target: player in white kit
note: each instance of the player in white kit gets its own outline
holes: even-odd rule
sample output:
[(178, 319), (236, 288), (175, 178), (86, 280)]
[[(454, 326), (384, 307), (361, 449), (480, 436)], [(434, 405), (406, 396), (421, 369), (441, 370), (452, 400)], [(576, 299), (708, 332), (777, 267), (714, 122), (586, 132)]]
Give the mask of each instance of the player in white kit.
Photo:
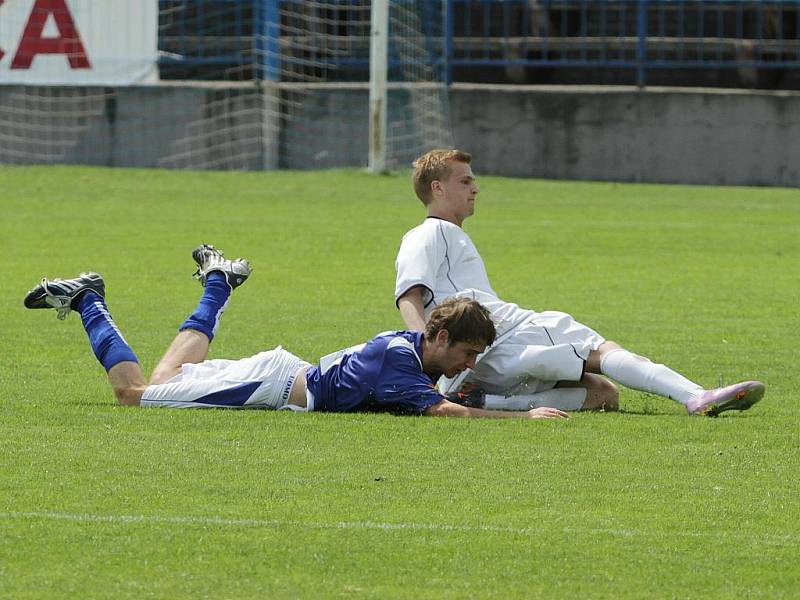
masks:
[(497, 329), (497, 340), (478, 360), (474, 368), (456, 377), (439, 381), (442, 391), (467, 404), (496, 409), (527, 410), (532, 407), (549, 406), (565, 410), (617, 410), (619, 390), (605, 376), (627, 387), (667, 397), (685, 406), (688, 413), (715, 416), (726, 410), (745, 410), (761, 399), (766, 388), (761, 382), (753, 381), (707, 390), (664, 365), (632, 353), (576, 321), (568, 314), (550, 311), (538, 313), (499, 299), (491, 286), (482, 260), (475, 246), (462, 227), (464, 220), (473, 214), (478, 188), (471, 167), (471, 155), (457, 150), (432, 150), (416, 160), (413, 178), (415, 193), (427, 208), (427, 220), (404, 235), (397, 258), (395, 300), (408, 329), (422, 330), (432, 310), (449, 296), (467, 296), (477, 300), (491, 312)]

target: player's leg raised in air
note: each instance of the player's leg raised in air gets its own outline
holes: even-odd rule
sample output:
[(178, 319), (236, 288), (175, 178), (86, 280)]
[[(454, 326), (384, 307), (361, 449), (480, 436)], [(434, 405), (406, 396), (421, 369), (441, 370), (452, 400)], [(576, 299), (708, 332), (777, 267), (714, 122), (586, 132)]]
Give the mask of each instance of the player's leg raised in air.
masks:
[(105, 302), (105, 284), (103, 278), (98, 273), (88, 272), (71, 279), (60, 279), (50, 280), (43, 278), (40, 284), (28, 293), (24, 300), (24, 305), (31, 309), (56, 308), (58, 318), (62, 320), (73, 310), (79, 313), (91, 346), (97, 359), (103, 366), (107, 372), (110, 384), (119, 403), (125, 405), (138, 405), (142, 393), (147, 385), (137, 358), (112, 319)]
[(250, 273), (249, 263), (244, 259), (228, 260), (211, 245), (202, 245), (194, 250), (192, 254), (198, 267), (196, 276), (204, 287), (204, 293), (196, 309), (185, 321), (178, 334), (153, 373), (149, 388), (136, 356), (109, 313), (105, 298), (105, 282), (98, 273), (84, 273), (73, 279), (45, 279), (25, 296), (24, 305), (32, 309), (56, 308), (59, 319), (64, 319), (71, 310), (78, 312), (95, 356), (105, 369), (117, 400), (122, 405), (140, 405), (146, 390), (155, 388), (180, 374), (183, 365), (204, 361), (231, 292), (245, 281)]

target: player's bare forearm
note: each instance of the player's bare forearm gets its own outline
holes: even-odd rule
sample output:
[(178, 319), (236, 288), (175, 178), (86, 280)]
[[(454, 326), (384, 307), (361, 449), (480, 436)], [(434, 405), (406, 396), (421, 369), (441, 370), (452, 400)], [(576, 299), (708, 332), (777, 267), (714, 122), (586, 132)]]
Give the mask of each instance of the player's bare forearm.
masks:
[(526, 418), (530, 419), (541, 418), (569, 418), (569, 414), (554, 408), (539, 408), (526, 411), (511, 411), (489, 410), (469, 407), (453, 403), (445, 399), (425, 410), (424, 415), (431, 416), (469, 417), (476, 418)]
[(398, 300), (397, 305), (407, 329), (415, 331), (424, 331), (425, 327), (423, 292), (421, 287), (414, 287), (409, 290), (402, 296)]

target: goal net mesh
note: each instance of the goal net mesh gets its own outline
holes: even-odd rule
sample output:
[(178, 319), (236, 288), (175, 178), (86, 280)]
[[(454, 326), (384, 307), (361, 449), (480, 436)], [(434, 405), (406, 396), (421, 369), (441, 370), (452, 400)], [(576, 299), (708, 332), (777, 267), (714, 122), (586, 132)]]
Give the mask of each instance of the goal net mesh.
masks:
[[(19, 85), (0, 85), (0, 164), (82, 164), (193, 169), (245, 169), (360, 167), (368, 165), (370, 1), (251, 0), (235, 2), (215, 0), (160, 0), (158, 28), (159, 84), (130, 87)], [(388, 93), (387, 163), (390, 168), (403, 168), (427, 148), (452, 146), (442, 47), (445, 2), (438, 0), (391, 0), (390, 5)]]

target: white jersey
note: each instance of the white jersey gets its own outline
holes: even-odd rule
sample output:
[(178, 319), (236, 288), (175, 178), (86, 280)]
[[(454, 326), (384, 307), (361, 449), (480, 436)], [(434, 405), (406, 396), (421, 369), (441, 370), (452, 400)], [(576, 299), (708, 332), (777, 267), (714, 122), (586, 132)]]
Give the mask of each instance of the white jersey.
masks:
[(486, 392), (494, 394), (518, 394), (522, 388), (536, 392), (551, 388), (560, 380), (577, 381), (581, 379), (589, 353), (603, 343), (604, 339), (591, 329), (576, 322), (568, 314), (553, 312), (538, 313), (499, 299), (490, 284), (483, 261), (469, 236), (458, 226), (445, 220), (429, 217), (420, 225), (409, 231), (403, 238), (396, 262), (397, 274), (395, 292), (396, 301), (415, 286), (422, 286), (426, 321), (434, 308), (449, 297), (469, 297), (478, 301), (491, 313), (497, 332), (496, 342), (479, 357), (474, 370), (465, 372), (452, 379), (441, 378), (438, 386), (445, 392), (459, 387), (463, 381), (475, 381)]
[(503, 335), (506, 331), (534, 315), (534, 311), (523, 309), (515, 304), (502, 301), (491, 287), (484, 263), (471, 239), (462, 228), (448, 221), (429, 216), (424, 222), (404, 235), (396, 260), (396, 277), (395, 297), (396, 301), (412, 288), (420, 285), (423, 289), (423, 299), (426, 321), (434, 308), (448, 297), (465, 296), (473, 298), (485, 306), (491, 313), (497, 329), (498, 337)]

